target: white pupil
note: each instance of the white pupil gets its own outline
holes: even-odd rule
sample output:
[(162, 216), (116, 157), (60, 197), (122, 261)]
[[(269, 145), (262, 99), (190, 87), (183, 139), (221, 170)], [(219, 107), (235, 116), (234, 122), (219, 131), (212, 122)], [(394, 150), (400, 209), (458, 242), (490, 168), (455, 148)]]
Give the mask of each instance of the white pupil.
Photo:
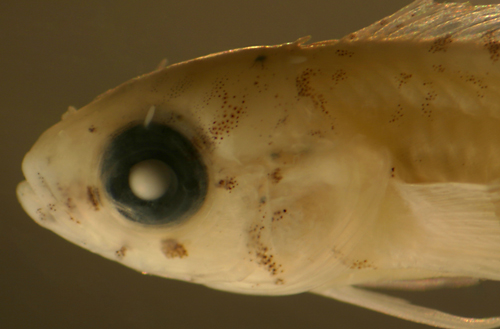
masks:
[(129, 185), (133, 193), (139, 198), (145, 200), (154, 200), (162, 196), (167, 191), (172, 180), (172, 173), (170, 167), (161, 161), (153, 159), (140, 162), (132, 166), (129, 175)]

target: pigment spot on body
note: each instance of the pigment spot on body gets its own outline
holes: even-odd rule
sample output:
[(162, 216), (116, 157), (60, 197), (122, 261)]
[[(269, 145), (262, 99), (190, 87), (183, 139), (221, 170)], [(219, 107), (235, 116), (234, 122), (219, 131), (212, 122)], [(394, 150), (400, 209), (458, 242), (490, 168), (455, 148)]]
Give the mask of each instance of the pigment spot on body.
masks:
[(395, 77), (397, 81), (398, 85), (398, 89), (399, 89), (404, 85), (408, 83), (412, 77), (412, 74), (408, 73), (400, 73), (399, 75)]
[(272, 182), (277, 184), (278, 183), (283, 179), (283, 174), (282, 176), (281, 170), (280, 168), (276, 168), (273, 172), (269, 173), (268, 176), (271, 180)]
[(323, 94), (317, 93), (314, 89), (311, 84), (311, 80), (317, 75), (321, 74), (321, 69), (316, 69), (306, 68), (300, 75), (296, 77), (296, 86), (298, 97), (304, 97), (309, 98), (312, 102), (315, 108), (319, 109), (328, 116), (329, 112), (326, 108), (327, 101)]
[(188, 256), (188, 253), (183, 244), (179, 243), (176, 239), (167, 239), (161, 241), (161, 250), (165, 257), (170, 259), (175, 258), (183, 258)]
[(436, 65), (435, 63), (433, 66), (432, 64), (432, 69), (437, 72), (440, 73), (446, 72), (445, 71), (445, 69), (442, 64)]
[(336, 50), (335, 54), (340, 57), (347, 57), (351, 58), (354, 54), (354, 52), (346, 50), (341, 49), (337, 49), (339, 50)]
[(425, 116), (429, 118), (430, 118), (432, 114), (432, 110), (431, 106), (434, 100), (437, 98), (438, 94), (434, 91), (433, 86), (433, 82), (423, 82), (423, 86), (427, 88), (429, 90), (425, 95), (423, 102), (421, 104), (421, 113)]
[(403, 110), (403, 108), (401, 104), (397, 104), (396, 110), (395, 110), (391, 116), (391, 118), (389, 121), (389, 123), (394, 123), (402, 119), (404, 115)]
[(460, 75), (460, 79), (469, 84), (475, 85), (473, 86), (478, 89), (476, 91), (476, 96), (480, 98), (484, 98), (484, 89), (486, 89), (489, 87), (482, 81), (484, 80), (474, 75), (468, 74), (464, 75)]
[(449, 46), (453, 41), (451, 35), (446, 35), (446, 36), (436, 39), (433, 43), (428, 51), (431, 53), (442, 52), (446, 52)]
[(101, 201), (100, 200), (100, 193), (98, 188), (97, 187), (87, 186), (87, 196), (88, 200), (93, 207), (95, 211), (97, 211), (101, 208), (99, 206)]
[(174, 99), (179, 97), (183, 95), (183, 94), (192, 84), (192, 79), (185, 77), (176, 82), (170, 89), (169, 92), (169, 99)]
[(493, 62), (497, 62), (499, 60), (500, 56), (500, 42), (494, 38), (494, 32), (496, 31), (490, 31), (486, 33), (485, 33), (483, 37), (484, 46), (490, 54), (490, 58)]
[(250, 241), (248, 245), (252, 250), (248, 252), (251, 256), (250, 261), (254, 261), (263, 268), (267, 271), (273, 276), (279, 275), (284, 272), (281, 264), (277, 263), (274, 256), (271, 252), (270, 248), (262, 242), (262, 233), (266, 226), (260, 225), (255, 225), (249, 230), (250, 236)]
[(46, 214), (44, 213), (42, 208), (38, 208), (36, 211), (36, 215), (37, 214), (40, 221), (45, 221), (46, 219)]
[(347, 77), (347, 72), (343, 69), (337, 69), (332, 75), (332, 80), (334, 81), (335, 85), (339, 84), (342, 81), (346, 80), (348, 76)]
[(283, 219), (288, 213), (287, 214), (287, 209), (281, 209), (274, 212), (272, 217), (271, 220), (273, 222), (277, 222)]
[(115, 251), (115, 254), (118, 259), (121, 259), (126, 256), (127, 248), (124, 246), (122, 246), (119, 250)]
[(234, 177), (227, 177), (224, 179), (220, 179), (217, 184), (216, 186), (220, 188), (223, 188), (231, 192), (231, 190), (238, 186), (238, 183)]
[(92, 133), (96, 131), (96, 129), (94, 125), (91, 125), (88, 129), (89, 132)]
[(226, 137), (230, 136), (231, 132), (237, 128), (241, 118), (246, 112), (247, 107), (246, 102), (246, 98), (247, 94), (241, 94), (235, 95), (230, 93), (227, 86), (231, 83), (227, 77), (224, 77), (213, 80), (211, 91), (204, 97), (203, 103), (207, 106), (213, 106), (215, 102), (217, 104), (213, 119), (208, 129), (209, 134), (211, 134), (213, 140), (222, 140)]
[(353, 261), (349, 268), (352, 269), (359, 269), (357, 270), (366, 269), (377, 269), (377, 267), (372, 264), (374, 263), (369, 262), (365, 259), (366, 260), (357, 260)]
[(258, 65), (257, 64), (261, 66), (262, 70), (264, 67), (264, 62), (266, 61), (267, 57), (266, 55), (260, 55), (256, 57), (252, 66)]

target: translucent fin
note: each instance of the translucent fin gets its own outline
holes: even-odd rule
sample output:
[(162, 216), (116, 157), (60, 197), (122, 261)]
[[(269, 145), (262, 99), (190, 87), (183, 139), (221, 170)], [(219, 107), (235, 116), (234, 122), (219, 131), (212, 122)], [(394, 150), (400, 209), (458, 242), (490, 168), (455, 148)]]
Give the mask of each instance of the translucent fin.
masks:
[(499, 201), (498, 184), (487, 185), (462, 183), (437, 183), (433, 184), (396, 184), (401, 194), (419, 227), (420, 233), (414, 236), (416, 240), (413, 248), (408, 250), (408, 256), (417, 259), (410, 266), (448, 273), (452, 273), (456, 276), (485, 279), (500, 280), (500, 238)]
[(479, 5), (475, 6), (468, 3), (436, 3), (432, 0), (417, 0), (395, 13), (363, 29), (344, 37), (343, 41), (372, 40), (385, 40), (402, 39), (409, 40), (420, 39), (451, 38), (455, 41), (460, 40), (478, 40), (484, 37), (486, 33), (498, 30), (500, 26), (500, 5)]
[(160, 62), (157, 66), (156, 70), (161, 70), (165, 68), (165, 66), (166, 68), (168, 64), (168, 60), (169, 59), (165, 58), (160, 61)]
[(473, 318), (467, 318), (456, 316), (435, 310), (411, 304), (406, 300), (389, 296), (383, 294), (356, 288), (349, 286), (325, 290), (323, 291), (313, 291), (314, 293), (341, 301), (359, 306), (393, 316), (412, 321), (441, 328), (460, 329), (480, 329), (495, 328), (500, 326), (500, 317), (495, 317), (479, 319)]
[(438, 278), (434, 278), (414, 280), (402, 280), (387, 282), (375, 283), (371, 283), (359, 285), (360, 287), (373, 288), (379, 288), (396, 290), (415, 291), (424, 291), (433, 289), (450, 288), (461, 288), (479, 284), (480, 280), (476, 278), (459, 277), (455, 278), (440, 277)]

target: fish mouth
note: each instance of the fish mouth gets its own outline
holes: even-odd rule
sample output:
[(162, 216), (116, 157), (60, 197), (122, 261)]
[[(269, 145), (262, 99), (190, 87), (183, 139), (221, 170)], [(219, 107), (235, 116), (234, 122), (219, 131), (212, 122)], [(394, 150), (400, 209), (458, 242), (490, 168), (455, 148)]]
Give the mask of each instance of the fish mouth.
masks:
[(46, 226), (47, 224), (55, 221), (54, 217), (47, 211), (33, 190), (29, 182), (25, 180), (19, 183), (16, 189), (17, 198), (25, 212), (36, 222), (41, 225)]

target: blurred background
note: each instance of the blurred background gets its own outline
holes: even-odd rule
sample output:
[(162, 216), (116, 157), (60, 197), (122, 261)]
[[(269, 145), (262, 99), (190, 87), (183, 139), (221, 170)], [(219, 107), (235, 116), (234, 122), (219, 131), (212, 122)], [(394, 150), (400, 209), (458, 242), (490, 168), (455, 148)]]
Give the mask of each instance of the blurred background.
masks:
[[(79, 108), (104, 91), (138, 75), (152, 71), (163, 57), (174, 63), (225, 50), (249, 46), (290, 42), (307, 35), (312, 35), (312, 42), (338, 38), (364, 27), (409, 4), (412, 0), (315, 0), (299, 1), (185, 0), (181, 1), (161, 0), (126, 1), (86, 0), (61, 1), (2, 0), (0, 4), (0, 150), (1, 161), (0, 188), (0, 328), (203, 328), (233, 329), (302, 328), (377, 328), (424, 329), (428, 326), (408, 322), (342, 303), (309, 294), (281, 297), (261, 297), (238, 295), (211, 290), (201, 286), (143, 275), (74, 246), (51, 232), (36, 225), (22, 210), (15, 197), (15, 185), (22, 180), (21, 159), (43, 131), (58, 121), (69, 105)], [(423, 293), (391, 293), (421, 304), (465, 316), (485, 316), (500, 315), (500, 284), (484, 283), (478, 286), (457, 290), (450, 289)]]

